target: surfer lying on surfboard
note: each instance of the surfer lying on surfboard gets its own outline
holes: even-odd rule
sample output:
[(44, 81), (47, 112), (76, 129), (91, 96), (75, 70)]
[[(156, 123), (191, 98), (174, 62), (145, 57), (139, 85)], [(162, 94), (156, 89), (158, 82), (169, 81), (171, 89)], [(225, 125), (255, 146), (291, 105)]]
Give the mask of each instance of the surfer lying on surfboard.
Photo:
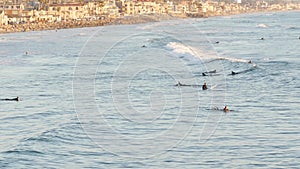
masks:
[(213, 110), (220, 110), (226, 113), (229, 112), (229, 109), (227, 105), (222, 109), (218, 108), (219, 107), (214, 107)]
[(203, 72), (202, 75), (203, 76), (210, 76), (216, 73), (216, 70), (212, 70), (212, 71)]
[(0, 99), (2, 101), (20, 101), (22, 100), (18, 97), (10, 99), (7, 98), (5, 99)]
[(185, 86), (198, 87), (202, 85), (195, 85), (183, 84), (178, 81), (178, 83), (174, 86)]
[(205, 81), (203, 85), (196, 85), (182, 84), (182, 83), (178, 81), (178, 82), (175, 86), (181, 87), (179, 86), (188, 87), (194, 87), (199, 88), (197, 87), (202, 87), (202, 90), (206, 90), (211, 89), (211, 90), (215, 88), (217, 85), (212, 86), (208, 87), (208, 86)]

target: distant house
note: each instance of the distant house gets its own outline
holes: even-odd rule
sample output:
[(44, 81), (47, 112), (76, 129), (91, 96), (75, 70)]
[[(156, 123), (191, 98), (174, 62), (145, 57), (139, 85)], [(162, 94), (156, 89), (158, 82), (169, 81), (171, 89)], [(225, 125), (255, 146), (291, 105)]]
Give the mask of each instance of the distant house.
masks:
[(87, 12), (86, 7), (84, 4), (80, 3), (70, 3), (66, 4), (53, 4), (49, 5), (48, 14), (55, 16), (60, 15), (62, 19), (63, 20), (67, 21), (68, 20), (76, 20), (82, 18), (84, 18), (87, 14), (88, 16), (88, 10)]
[(8, 18), (5, 14), (4, 10), (0, 11), (0, 25), (7, 25), (8, 23)]
[(5, 23), (6, 22), (10, 24), (14, 24), (16, 23), (19, 24), (17, 23), (25, 22), (26, 19), (23, 19), (23, 15), (22, 14), (24, 9), (24, 5), (22, 4), (9, 4), (5, 5), (3, 3), (0, 7), (1, 8), (2, 6), (3, 12), (3, 20), (7, 15), (7, 19), (5, 19)]
[(105, 2), (104, 0), (103, 9), (103, 13), (110, 18), (115, 18), (120, 16), (119, 9), (116, 4), (115, 0), (106, 0)]

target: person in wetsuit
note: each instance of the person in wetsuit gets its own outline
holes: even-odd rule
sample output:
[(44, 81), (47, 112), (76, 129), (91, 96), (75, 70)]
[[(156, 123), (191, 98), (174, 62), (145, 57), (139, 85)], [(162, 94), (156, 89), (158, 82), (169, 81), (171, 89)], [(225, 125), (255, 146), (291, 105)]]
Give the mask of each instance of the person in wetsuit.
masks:
[(237, 72), (232, 71), (231, 75), (235, 75), (239, 73)]
[(182, 86), (182, 85), (179, 80), (178, 83), (174, 86)]
[(20, 101), (20, 99), (21, 98), (17, 97), (12, 99), (6, 99), (8, 98), (4, 99), (2, 99), (0, 100), (7, 101)]
[(224, 112), (229, 112), (229, 110), (227, 106), (226, 105), (223, 109)]
[(205, 81), (204, 84), (202, 86), (202, 90), (207, 90), (208, 89)]

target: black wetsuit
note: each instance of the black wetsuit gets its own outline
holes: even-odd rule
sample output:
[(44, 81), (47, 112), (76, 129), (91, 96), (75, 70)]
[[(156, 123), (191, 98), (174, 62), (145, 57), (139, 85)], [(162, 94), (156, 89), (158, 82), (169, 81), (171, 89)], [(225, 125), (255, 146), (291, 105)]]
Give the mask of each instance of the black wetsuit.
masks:
[(3, 101), (19, 101), (19, 100), (18, 96), (17, 98), (9, 99), (5, 98), (7, 99), (0, 99)]
[(202, 87), (202, 90), (207, 90), (207, 85), (205, 83)]
[(239, 73), (237, 72), (231, 71), (233, 72), (230, 74), (235, 75)]

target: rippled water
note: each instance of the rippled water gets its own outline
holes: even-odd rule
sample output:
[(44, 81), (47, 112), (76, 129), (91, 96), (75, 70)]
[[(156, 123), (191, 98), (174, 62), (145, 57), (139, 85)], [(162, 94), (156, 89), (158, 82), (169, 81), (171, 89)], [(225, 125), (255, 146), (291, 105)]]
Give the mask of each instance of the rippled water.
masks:
[[(6, 34), (0, 36), (0, 68), (1, 78), (0, 85), (1, 99), (19, 96), (22, 102), (0, 101), (0, 149), (0, 168), (167, 168), (299, 168), (300, 154), (299, 106), (300, 100), (299, 60), (300, 12), (284, 12), (282, 13), (264, 13), (201, 19), (178, 20), (144, 24), (112, 26), (63, 30)], [(231, 111), (226, 114), (215, 108), (222, 109), (226, 104)], [(210, 76), (203, 76), (202, 72), (217, 70)], [(202, 91), (201, 86), (205, 81), (210, 89)], [(174, 86), (179, 82), (190, 86)], [(232, 71), (240, 73), (232, 76)]]

